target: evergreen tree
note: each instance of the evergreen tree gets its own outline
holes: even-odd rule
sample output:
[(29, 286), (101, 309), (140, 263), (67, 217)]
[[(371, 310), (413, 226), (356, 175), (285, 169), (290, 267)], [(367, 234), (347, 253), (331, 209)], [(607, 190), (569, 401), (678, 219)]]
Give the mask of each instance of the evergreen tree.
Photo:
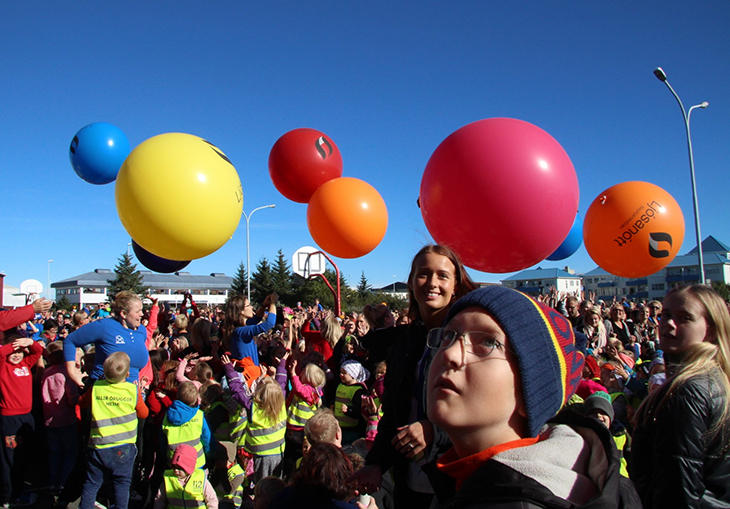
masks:
[(281, 249), (278, 252), (272, 275), (273, 277), (273, 286), (272, 290), (278, 293), (281, 302), (290, 305), (292, 304), (293, 291), (292, 276), (291, 269), (286, 257), (284, 255)]
[(712, 287), (726, 302), (730, 302), (730, 285), (720, 281), (712, 281)]
[(369, 283), (363, 271), (361, 275), (360, 281), (357, 288), (357, 292), (361, 299), (365, 299), (369, 297), (372, 292), (372, 287)]
[(64, 294), (58, 299), (56, 300), (53, 306), (54, 311), (61, 310), (72, 311), (73, 305)]
[(268, 295), (273, 291), (274, 281), (272, 269), (266, 257), (262, 257), (251, 276), (251, 298), (252, 302), (263, 303), (267, 295)]
[(143, 284), (143, 277), (137, 269), (137, 265), (132, 262), (132, 256), (124, 252), (118, 260), (119, 262), (114, 270), (115, 278), (108, 281), (107, 293), (111, 301), (119, 291), (127, 290), (141, 297), (145, 295), (150, 289)]
[(247, 290), (247, 272), (243, 262), (240, 263), (232, 281), (229, 293), (229, 297), (237, 295), (246, 296)]

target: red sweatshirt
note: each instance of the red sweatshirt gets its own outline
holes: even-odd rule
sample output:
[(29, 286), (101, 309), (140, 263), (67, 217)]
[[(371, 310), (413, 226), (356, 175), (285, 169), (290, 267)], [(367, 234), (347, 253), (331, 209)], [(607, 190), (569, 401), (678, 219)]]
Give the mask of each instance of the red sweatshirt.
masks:
[(42, 354), (44, 348), (34, 341), (29, 347), (30, 351), (19, 364), (14, 365), (7, 362), (7, 357), (15, 351), (11, 343), (0, 347), (0, 414), (7, 416), (21, 415), (31, 413), (33, 397), (32, 384), (33, 380), (31, 368), (35, 365)]

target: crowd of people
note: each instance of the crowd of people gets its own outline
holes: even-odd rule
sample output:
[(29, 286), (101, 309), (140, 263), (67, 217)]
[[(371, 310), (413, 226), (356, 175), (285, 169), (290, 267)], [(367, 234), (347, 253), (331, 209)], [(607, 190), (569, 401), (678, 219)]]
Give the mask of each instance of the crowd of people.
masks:
[(508, 507), (720, 507), (730, 504), (729, 360), (730, 316), (727, 305), (710, 287), (697, 285), (670, 290), (663, 302), (603, 301), (592, 295), (567, 295), (553, 289), (536, 299), (501, 286), (476, 287), (452, 249), (430, 244), (415, 254), (408, 278), (409, 308), (399, 311), (377, 303), (337, 316), (319, 304), (284, 306), (273, 292), (257, 307), (243, 296), (232, 296), (223, 307), (198, 306), (190, 294), (174, 309), (125, 291), (97, 310), (51, 310), (51, 302), (42, 298), (23, 308), (0, 311), (0, 429), (3, 438), (1, 502), (5, 506), (40, 506), (39, 492), (50, 506), (109, 507), (305, 508)]

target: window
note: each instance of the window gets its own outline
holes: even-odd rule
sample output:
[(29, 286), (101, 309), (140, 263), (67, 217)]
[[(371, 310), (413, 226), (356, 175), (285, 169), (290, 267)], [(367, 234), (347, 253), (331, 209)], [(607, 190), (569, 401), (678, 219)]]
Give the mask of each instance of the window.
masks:
[(652, 291), (662, 291), (666, 288), (665, 287), (664, 283), (655, 283), (653, 284), (652, 285)]

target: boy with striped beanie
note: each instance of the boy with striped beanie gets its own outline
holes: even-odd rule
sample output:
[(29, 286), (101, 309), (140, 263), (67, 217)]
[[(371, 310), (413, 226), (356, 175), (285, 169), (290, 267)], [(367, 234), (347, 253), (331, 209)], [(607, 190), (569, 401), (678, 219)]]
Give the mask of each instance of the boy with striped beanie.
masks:
[(474, 507), (509, 502), (533, 504), (542, 507), (580, 507), (589, 503), (610, 506), (619, 499), (619, 467), (618, 456), (608, 430), (597, 421), (569, 412), (558, 414), (574, 393), (580, 381), (585, 358), (586, 337), (574, 332), (569, 321), (556, 311), (515, 290), (495, 286), (478, 289), (464, 296), (452, 306), (443, 326), (429, 331), (427, 344), (435, 353), (429, 368), (427, 402), (429, 420), (447, 433), (454, 447), (425, 467), (440, 503), (450, 507)]

